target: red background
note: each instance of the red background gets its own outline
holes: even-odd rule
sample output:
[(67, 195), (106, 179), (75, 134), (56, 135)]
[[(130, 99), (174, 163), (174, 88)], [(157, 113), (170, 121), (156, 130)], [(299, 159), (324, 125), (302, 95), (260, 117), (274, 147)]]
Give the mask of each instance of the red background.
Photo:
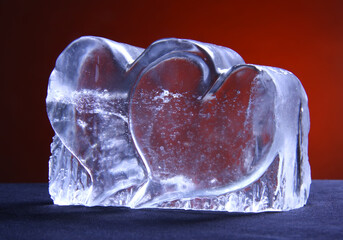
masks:
[(235, 50), (249, 63), (274, 66), (290, 70), (301, 80), (309, 98), (311, 125), (309, 144), (309, 155), (313, 179), (343, 179), (342, 132), (343, 48), (343, 1), (210, 1), (107, 1), (0, 1), (1, 50), (1, 131), (1, 153), (0, 182), (48, 182), (48, 172), (49, 146), (53, 133), (45, 111), (45, 101), (48, 79), (58, 56), (71, 41), (83, 35), (95, 35), (145, 48), (157, 39), (168, 37), (187, 38), (229, 47)]

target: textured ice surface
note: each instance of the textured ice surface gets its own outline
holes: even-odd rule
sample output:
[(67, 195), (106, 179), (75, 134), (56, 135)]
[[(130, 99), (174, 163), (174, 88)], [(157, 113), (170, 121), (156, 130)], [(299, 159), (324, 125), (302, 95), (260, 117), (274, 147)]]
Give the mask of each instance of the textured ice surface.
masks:
[(49, 169), (49, 190), (54, 203), (62, 205), (77, 204), (92, 206), (127, 206), (133, 208), (166, 208), (250, 212), (289, 210), (303, 206), (307, 201), (311, 181), (307, 150), (310, 121), (306, 94), (299, 80), (291, 73), (282, 69), (248, 64), (233, 50), (215, 45), (180, 39), (164, 39), (153, 43), (146, 50), (98, 37), (82, 37), (72, 43), (62, 52), (50, 77), (47, 100), (47, 112), (56, 135), (51, 145), (51, 154)]

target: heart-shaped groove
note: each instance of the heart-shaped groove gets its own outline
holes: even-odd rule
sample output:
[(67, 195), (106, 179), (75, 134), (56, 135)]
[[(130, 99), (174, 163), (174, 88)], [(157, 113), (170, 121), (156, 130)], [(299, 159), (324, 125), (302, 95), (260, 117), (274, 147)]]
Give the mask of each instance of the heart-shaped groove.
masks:
[(275, 97), (275, 86), (267, 74), (251, 66), (243, 65), (235, 67), (230, 71), (216, 79), (208, 79), (206, 64), (196, 57), (190, 58), (188, 53), (181, 53), (177, 56), (171, 56), (147, 67), (138, 78), (130, 100), (130, 127), (136, 146), (147, 166), (152, 181), (165, 184), (173, 183), (168, 191), (182, 192), (186, 193), (197, 191), (201, 196), (201, 190), (207, 195), (211, 195), (217, 190), (229, 186), (233, 189), (241, 188), (257, 180), (260, 176), (257, 172), (261, 166), (271, 164), (266, 161), (266, 155), (272, 144), (275, 131), (274, 101)]

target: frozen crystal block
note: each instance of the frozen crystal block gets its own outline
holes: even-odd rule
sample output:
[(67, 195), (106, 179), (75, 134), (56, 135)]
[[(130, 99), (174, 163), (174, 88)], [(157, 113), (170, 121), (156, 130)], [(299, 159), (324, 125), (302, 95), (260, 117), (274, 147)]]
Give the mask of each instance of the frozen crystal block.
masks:
[(51, 145), (51, 155), (49, 165), (49, 192), (55, 204), (64, 205), (78, 204), (89, 206), (125, 206), (133, 208), (170, 208), (245, 212), (278, 211), (294, 209), (304, 205), (309, 195), (311, 181), (307, 150), (310, 121), (306, 94), (300, 82), (292, 73), (278, 68), (245, 64), (243, 59), (231, 49), (191, 40), (177, 39), (165, 39), (155, 42), (145, 50), (99, 37), (82, 37), (69, 45), (59, 57), (50, 78), (46, 102), (49, 119), (56, 134)]

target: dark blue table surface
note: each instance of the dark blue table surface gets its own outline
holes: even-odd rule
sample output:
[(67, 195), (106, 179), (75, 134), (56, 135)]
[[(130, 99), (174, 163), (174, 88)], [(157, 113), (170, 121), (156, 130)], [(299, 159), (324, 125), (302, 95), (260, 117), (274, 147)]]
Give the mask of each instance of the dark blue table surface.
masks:
[(343, 239), (343, 180), (314, 180), (311, 186), (311, 193), (307, 205), (303, 208), (286, 212), (250, 214), (215, 212), (207, 212), (176, 210), (163, 210), (151, 209), (133, 210), (125, 208), (109, 207), (94, 207), (70, 206), (64, 207), (53, 205), (48, 193), (48, 184), (0, 184), (0, 239), (83, 239), (150, 239), (240, 239)]

